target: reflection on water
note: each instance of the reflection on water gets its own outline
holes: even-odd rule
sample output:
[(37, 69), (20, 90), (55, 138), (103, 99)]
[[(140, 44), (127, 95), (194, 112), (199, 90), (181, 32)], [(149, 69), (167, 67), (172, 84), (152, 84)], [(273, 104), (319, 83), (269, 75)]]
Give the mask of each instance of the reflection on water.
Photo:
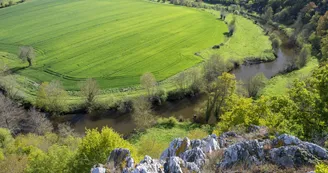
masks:
[[(284, 70), (294, 56), (293, 50), (282, 49), (278, 51), (277, 58), (275, 61), (265, 63), (249, 65), (242, 65), (238, 68), (232, 71), (236, 76), (237, 80), (246, 81), (258, 73), (263, 73), (268, 79), (280, 72)], [(122, 134), (127, 134), (133, 131), (136, 126), (135, 125), (130, 114), (127, 114), (107, 113), (105, 117), (99, 120), (93, 121), (88, 118), (83, 114), (82, 117), (75, 125), (76, 132), (83, 134), (86, 128), (96, 128), (100, 129), (105, 126), (111, 127), (116, 131)], [(195, 110), (202, 104), (205, 99), (205, 96), (200, 96), (190, 99), (186, 98), (182, 100), (172, 103), (168, 102), (159, 108), (155, 110), (158, 117), (167, 117), (174, 116), (178, 118), (187, 119), (191, 119), (196, 112)]]
[(258, 73), (263, 73), (267, 78), (271, 78), (272, 77), (278, 73), (284, 70), (287, 66), (292, 60), (294, 56), (292, 50), (279, 49), (278, 53), (277, 54), (277, 59), (271, 62), (249, 65), (242, 65), (238, 68), (232, 71), (236, 76), (237, 80), (247, 81), (249, 79)]
[(133, 131), (136, 127), (136, 126), (133, 121), (131, 116), (128, 114), (115, 115), (113, 116), (110, 114), (107, 115), (111, 117), (102, 118), (98, 120), (91, 120), (90, 118), (85, 115), (79, 115), (81, 116), (78, 122), (74, 124), (74, 129), (77, 133), (82, 134), (86, 133), (85, 132), (85, 128), (90, 129), (98, 128), (99, 130), (103, 127), (107, 126), (112, 128), (117, 132), (124, 135), (129, 133)]

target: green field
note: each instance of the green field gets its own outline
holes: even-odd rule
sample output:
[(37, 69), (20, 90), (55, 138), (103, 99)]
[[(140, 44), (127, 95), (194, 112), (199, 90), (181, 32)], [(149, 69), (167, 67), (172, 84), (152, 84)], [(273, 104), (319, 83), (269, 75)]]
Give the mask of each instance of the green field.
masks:
[[(207, 57), (213, 54), (218, 54), (226, 60), (232, 60), (241, 63), (246, 59), (252, 59), (271, 60), (276, 59), (272, 51), (271, 41), (269, 40), (269, 36), (266, 36), (263, 29), (259, 26), (255, 24), (252, 20), (247, 19), (244, 17), (238, 15), (234, 15), (236, 19), (236, 30), (232, 37), (229, 38), (220, 49), (209, 49), (202, 51), (201, 55), (204, 57)], [(207, 10), (212, 14), (218, 18), (220, 17), (220, 12), (212, 10)], [(229, 23), (233, 18), (233, 14), (227, 15), (226, 22)]]
[(293, 81), (297, 79), (304, 79), (311, 75), (312, 71), (316, 68), (318, 68), (318, 61), (316, 58), (312, 58), (307, 64), (307, 65), (299, 70), (294, 71), (285, 75), (280, 75), (273, 78), (269, 80), (268, 84), (265, 87), (260, 93), (261, 95), (268, 96), (277, 96), (284, 95), (288, 93), (288, 90), (292, 84)]
[(223, 33), (227, 31), (227, 27), (222, 21), (216, 20), (214, 16), (207, 12), (195, 9), (147, 2), (140, 0), (32, 0), (25, 3), (0, 10), (0, 52), (9, 52), (17, 55), (19, 45), (32, 45), (37, 51), (37, 57), (32, 67), (23, 69), (18, 68), (26, 65), (17, 59), (6, 60), (11, 68), (14, 68), (17, 74), (28, 78), (39, 83), (56, 79), (61, 80), (66, 90), (78, 90), (80, 82), (88, 78), (96, 78), (102, 89), (111, 88), (118, 88), (132, 86), (138, 84), (141, 75), (146, 72), (152, 72), (159, 81), (163, 80), (177, 73), (193, 66), (203, 61), (201, 57), (195, 56), (194, 54), (207, 48), (224, 41)]

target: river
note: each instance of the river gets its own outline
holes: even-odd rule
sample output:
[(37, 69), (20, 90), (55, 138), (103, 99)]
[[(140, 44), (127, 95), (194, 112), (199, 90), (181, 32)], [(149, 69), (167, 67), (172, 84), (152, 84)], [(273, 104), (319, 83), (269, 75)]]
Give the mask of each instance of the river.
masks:
[[(120, 114), (116, 112), (108, 112), (103, 115), (101, 119), (97, 120), (91, 120), (88, 116), (84, 115), (78, 115), (78, 121), (74, 123), (74, 127), (75, 131), (81, 134), (85, 133), (85, 128), (96, 128), (100, 129), (105, 126), (111, 127), (112, 128), (119, 133), (126, 135), (133, 131), (136, 127), (130, 115), (131, 114)], [(262, 63), (258, 64), (246, 65), (242, 65), (232, 71), (233, 74), (235, 74), (237, 80), (246, 81), (255, 75), (259, 73), (263, 73), (268, 79), (274, 76), (285, 69), (289, 63), (293, 58), (295, 54), (292, 50), (282, 48), (278, 51), (276, 60), (269, 62)], [(186, 120), (187, 119), (191, 119), (196, 112), (195, 110), (202, 104), (205, 99), (205, 96), (197, 96), (193, 98), (186, 98), (178, 101), (172, 102), (167, 102), (155, 110), (158, 117), (167, 117), (174, 116), (180, 119)]]

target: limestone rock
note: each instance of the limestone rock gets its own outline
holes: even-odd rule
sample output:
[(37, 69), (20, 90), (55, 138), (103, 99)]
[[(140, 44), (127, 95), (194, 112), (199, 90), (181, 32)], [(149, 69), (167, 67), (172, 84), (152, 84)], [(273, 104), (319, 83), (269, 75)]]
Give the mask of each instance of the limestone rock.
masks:
[(241, 161), (245, 161), (249, 163), (250, 164), (261, 164), (264, 159), (264, 152), (263, 148), (257, 140), (253, 140), (251, 141), (246, 141), (240, 142), (230, 146), (230, 147), (225, 150), (222, 162), (219, 165), (220, 168), (225, 169), (231, 167), (232, 165)]
[(108, 159), (108, 163), (113, 165), (115, 168), (119, 166), (120, 166), (120, 164), (128, 159), (129, 156), (130, 158), (130, 151), (127, 149), (121, 148), (117, 148), (113, 150), (110, 155)]
[(188, 138), (180, 139), (182, 138), (177, 138), (172, 141), (167, 149), (161, 154), (160, 159), (162, 160), (166, 160), (164, 159), (169, 158), (173, 156), (180, 156), (181, 154), (189, 149), (190, 149), (190, 140)]
[(164, 173), (163, 167), (161, 162), (157, 160), (153, 159), (149, 156), (145, 156), (145, 158), (137, 165), (135, 169), (130, 172), (133, 173)]
[[(197, 166), (197, 169), (195, 170), (198, 170), (204, 166), (206, 157), (205, 153), (198, 147), (196, 148), (194, 148), (183, 153), (181, 158), (186, 162), (193, 163)], [(194, 167), (196, 166), (191, 166)], [(193, 167), (192, 169), (194, 169)]]
[(233, 141), (229, 141), (229, 139), (233, 138), (238, 140), (235, 141), (239, 141), (244, 140), (241, 136), (238, 135), (234, 132), (227, 132), (223, 133), (223, 134), (219, 136), (218, 140), (220, 148), (225, 148), (229, 146), (229, 145), (233, 143)]
[(311, 154), (306, 150), (298, 146), (283, 146), (281, 147), (272, 149), (270, 152), (270, 157), (272, 162), (280, 166), (286, 167), (290, 167), (308, 165), (314, 165), (317, 159)]
[(294, 136), (289, 135), (285, 134), (278, 136), (277, 139), (276, 139), (273, 141), (274, 145), (279, 147), (282, 146), (293, 145), (297, 145), (301, 143), (301, 140)]
[(324, 159), (324, 160), (328, 159), (328, 157), (327, 150), (322, 147), (319, 146), (315, 144), (307, 142), (302, 142), (302, 146), (306, 149), (312, 154), (320, 159)]
[(186, 165), (185, 166), (190, 172), (195, 173), (200, 173), (201, 171), (198, 165), (197, 165), (193, 162), (186, 162)]
[(219, 149), (220, 149), (217, 136), (214, 134), (212, 134), (201, 140), (200, 139), (192, 140), (191, 143), (191, 148), (193, 149), (198, 147), (202, 149), (204, 153), (210, 153)]
[(106, 171), (106, 170), (102, 164), (96, 164), (98, 165), (93, 165), (95, 166), (91, 169), (91, 173), (105, 173)]
[(185, 167), (185, 162), (180, 158), (175, 156), (168, 158), (166, 164), (164, 164), (164, 172), (167, 173), (165, 172), (172, 173), (183, 173), (181, 168), (184, 167)]

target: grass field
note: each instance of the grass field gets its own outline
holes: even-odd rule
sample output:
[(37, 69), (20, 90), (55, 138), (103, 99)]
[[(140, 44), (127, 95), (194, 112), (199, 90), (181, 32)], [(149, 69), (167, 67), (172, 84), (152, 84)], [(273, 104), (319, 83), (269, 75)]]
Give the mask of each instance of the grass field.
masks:
[(194, 125), (189, 122), (184, 122), (180, 123), (177, 123), (174, 127), (166, 128), (162, 125), (158, 125), (154, 127), (148, 129), (144, 132), (138, 135), (131, 138), (130, 137), (130, 142), (135, 145), (140, 155), (148, 155), (152, 157), (153, 158), (159, 158), (162, 152), (169, 146), (170, 142), (176, 138), (182, 138), (187, 137), (190, 139), (200, 139), (205, 138), (208, 134), (208, 132), (204, 129), (206, 128), (196, 127), (191, 127)]
[(37, 57), (32, 68), (18, 69), (28, 64), (22, 64), (20, 60), (11, 59), (9, 67), (17, 69), (16, 73), (37, 82), (48, 81), (55, 79), (61, 80), (67, 90), (79, 90), (78, 83), (88, 78), (96, 78), (102, 89), (126, 87), (138, 84), (141, 75), (146, 72), (152, 72), (159, 81), (163, 80), (202, 61), (200, 57), (193, 54), (224, 41), (223, 33), (227, 31), (227, 26), (205, 11), (182, 7), (147, 2), (140, 0), (36, 0), (32, 0), (22, 4), (0, 10), (0, 51), (17, 54), (19, 45), (32, 45), (37, 51)]
[[(218, 54), (226, 60), (233, 60), (242, 63), (246, 59), (252, 59), (271, 60), (275, 59), (274, 55), (272, 51), (271, 41), (269, 40), (269, 36), (266, 36), (262, 28), (259, 26), (253, 23), (253, 21), (238, 15), (234, 15), (236, 18), (236, 30), (233, 36), (226, 41), (224, 45), (219, 49), (209, 49), (202, 51), (202, 56), (207, 57), (213, 54)], [(207, 10), (212, 14), (218, 18), (219, 18), (220, 12), (212, 10)], [(233, 15), (231, 14), (227, 16), (226, 21), (228, 23), (233, 19)]]
[(288, 90), (288, 89), (294, 80), (299, 79), (305, 78), (311, 75), (312, 70), (313, 70), (318, 67), (318, 61), (315, 57), (308, 62), (306, 66), (299, 70), (294, 71), (285, 75), (280, 75), (273, 78), (269, 80), (268, 84), (265, 87), (261, 92), (261, 95), (268, 96), (277, 96), (287, 94)]

